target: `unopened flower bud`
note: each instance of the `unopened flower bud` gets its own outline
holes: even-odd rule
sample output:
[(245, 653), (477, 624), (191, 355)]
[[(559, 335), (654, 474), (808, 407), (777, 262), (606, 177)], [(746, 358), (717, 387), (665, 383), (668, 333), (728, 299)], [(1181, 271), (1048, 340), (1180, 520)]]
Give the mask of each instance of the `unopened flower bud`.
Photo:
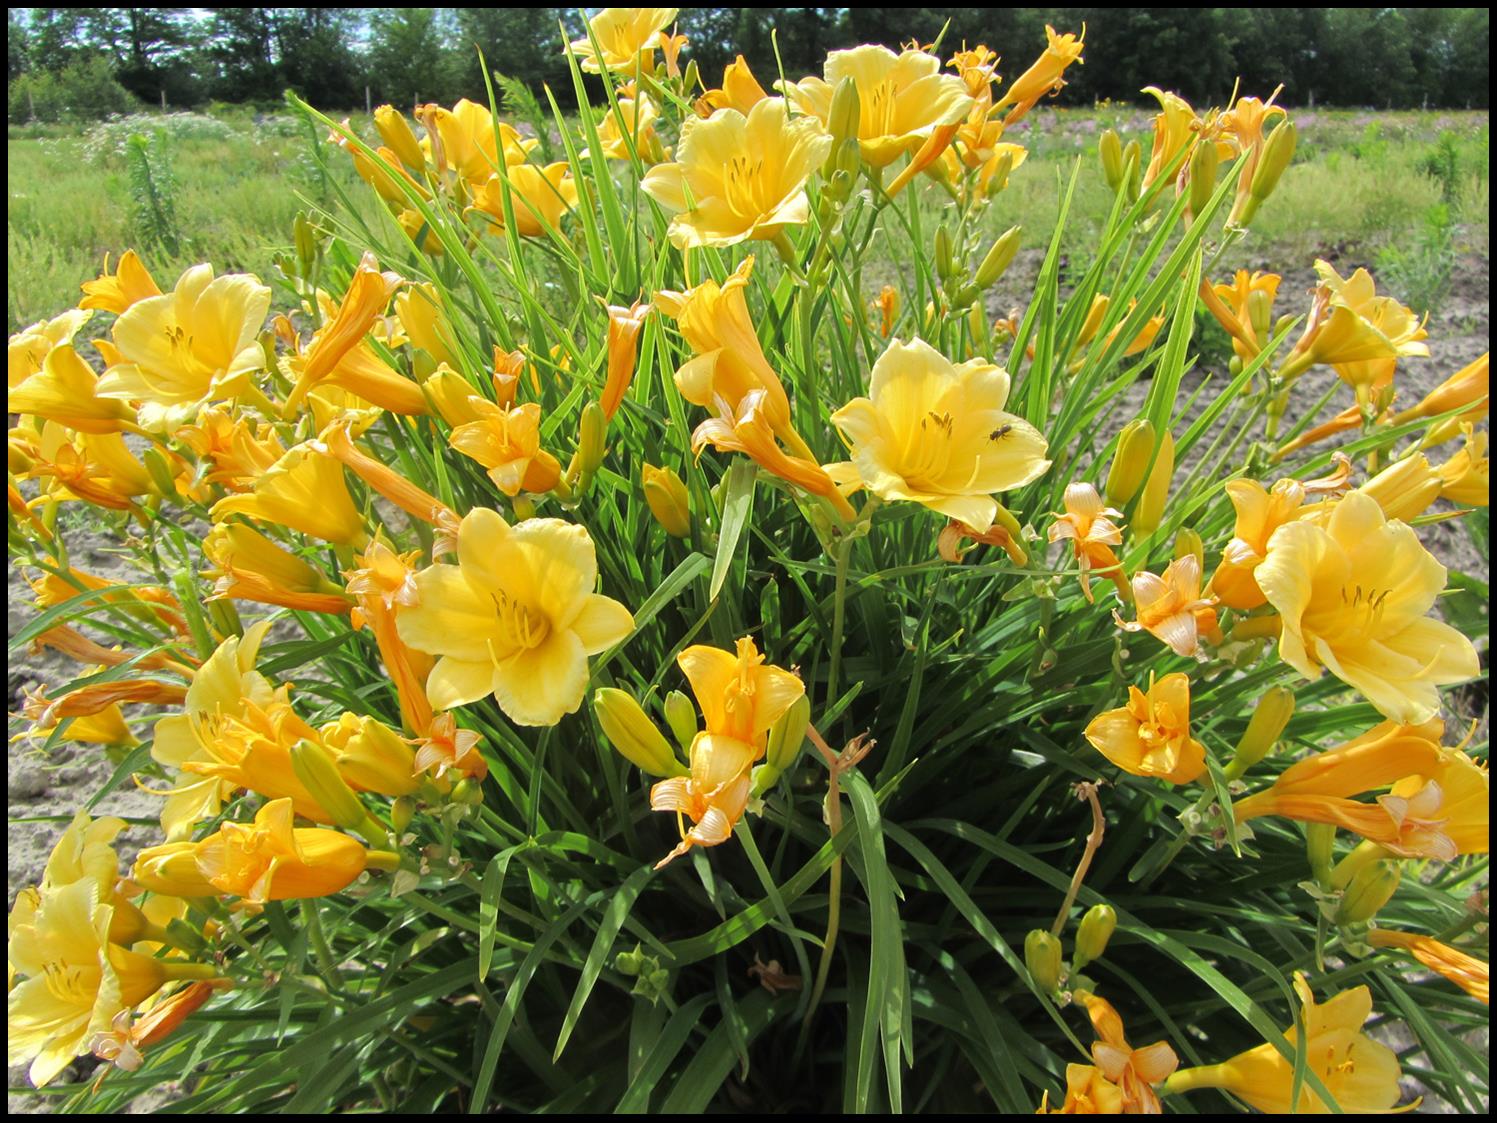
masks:
[(625, 691), (614, 688), (600, 688), (594, 694), (593, 707), (604, 735), (620, 754), (647, 774), (665, 777), (684, 776), (689, 772), (679, 760), (664, 737), (636, 700)]
[(290, 751), (293, 772), (316, 801), (328, 814), (333, 823), (344, 830), (360, 830), (369, 816), (367, 810), (352, 789), (339, 773), (332, 754), (319, 743), (304, 739), (293, 746)]
[(995, 159), (987, 181), (986, 195), (990, 197), (1002, 191), (1007, 187), (1009, 178), (1014, 166), (1014, 157), (1012, 151), (1006, 150)]
[(405, 117), (391, 105), (383, 105), (375, 109), (374, 116), (375, 126), (384, 142), (409, 169), (418, 170), (425, 166), (425, 158), (419, 144)]
[(1198, 566), (1204, 568), (1204, 547), (1200, 534), (1189, 528), (1183, 528), (1177, 533), (1174, 549), (1174, 559), (1179, 560), (1192, 555), (1197, 559)]
[(935, 263), (938, 276), (945, 280), (953, 276), (955, 268), (950, 233), (944, 225), (937, 229), (935, 240)]
[(834, 90), (828, 117), (828, 131), (836, 144), (850, 140), (856, 142), (859, 135), (861, 116), (860, 96), (856, 81), (849, 75), (840, 80)]
[(809, 724), (810, 702), (806, 694), (802, 693), (769, 729), (767, 749), (767, 762), (781, 771), (786, 771), (793, 765), (801, 750)]
[(606, 451), (606, 419), (602, 407), (596, 402), (589, 402), (583, 409), (580, 421), (578, 451), (580, 468), (583, 479), (590, 479), (602, 462)]
[(1395, 860), (1382, 859), (1370, 863), (1359, 870), (1346, 887), (1335, 918), (1337, 925), (1346, 925), (1370, 921), (1392, 898), (1399, 884), (1402, 874), (1402, 863)]
[(1261, 201), (1267, 199), (1275, 189), (1279, 180), (1291, 161), (1297, 144), (1297, 127), (1286, 118), (1274, 128), (1268, 137), (1262, 158), (1254, 174), (1250, 188), (1251, 196)]
[(1141, 177), (1142, 173), (1141, 148), (1137, 140), (1132, 140), (1124, 147), (1124, 177), (1127, 196), (1130, 203), (1137, 202), (1141, 191)]
[(1079, 971), (1088, 963), (1100, 959), (1103, 955), (1117, 924), (1116, 912), (1110, 905), (1098, 904), (1089, 909), (1080, 922), (1076, 938), (1073, 969)]
[(664, 704), (665, 719), (673, 735), (683, 751), (689, 751), (698, 731), (696, 710), (690, 699), (680, 691), (672, 690), (667, 694)]
[(1106, 182), (1115, 194), (1124, 183), (1125, 172), (1123, 150), (1119, 135), (1114, 129), (1107, 129), (1101, 135), (1099, 142), (1099, 153)]
[(402, 796), (393, 800), (391, 808), (391, 824), (397, 836), (403, 835), (413, 820), (416, 807), (415, 800), (408, 796)]
[(142, 850), (138, 855), (131, 871), (131, 881), (150, 892), (176, 897), (196, 898), (217, 896), (219, 892), (200, 872), (196, 860), (197, 842), (172, 842)]
[(1306, 826), (1306, 847), (1308, 864), (1317, 883), (1324, 887), (1329, 887), (1332, 869), (1334, 864), (1334, 842), (1336, 827), (1330, 824), (1312, 823)]
[(1108, 505), (1119, 508), (1131, 500), (1142, 485), (1148, 470), (1155, 442), (1154, 428), (1151, 422), (1142, 417), (1126, 424), (1119, 436), (1116, 453), (1106, 482), (1105, 494)]
[(642, 470), (644, 494), (649, 508), (656, 521), (671, 535), (680, 538), (688, 538), (691, 532), (691, 521), (688, 491), (680, 477), (672, 469), (645, 464)]
[(466, 776), (453, 787), (452, 797), (454, 801), (471, 806), (475, 806), (482, 802), (483, 797), (481, 782), (470, 776)]
[(314, 269), (318, 253), (318, 248), (315, 230), (304, 212), (298, 212), (293, 222), (293, 239), (301, 276), (306, 277), (310, 276)]
[(1270, 753), (1282, 734), (1294, 712), (1295, 700), (1294, 693), (1284, 686), (1276, 686), (1268, 689), (1260, 698), (1247, 727), (1236, 747), (1234, 756), (1224, 772), (1228, 780), (1236, 779)]
[(1219, 164), (1219, 155), (1214, 141), (1202, 138), (1195, 146), (1190, 162), (1189, 183), (1189, 213), (1193, 216), (1199, 216), (1207, 207), (1215, 190)]
[(754, 767), (751, 772), (751, 787), (750, 796), (754, 799), (760, 799), (775, 785), (783, 774), (781, 770), (768, 763), (764, 763)]
[(141, 460), (146, 468), (154, 490), (163, 497), (170, 497), (176, 494), (175, 478), (169, 463), (160, 449), (153, 445), (146, 448), (141, 455)]
[(1132, 528), (1137, 534), (1144, 535), (1152, 533), (1160, 524), (1174, 470), (1174, 443), (1172, 435), (1167, 430), (1160, 434), (1159, 448), (1147, 480), (1137, 502), (1132, 521)]
[(1015, 226), (1008, 230), (996, 240), (978, 267), (975, 278), (977, 286), (985, 290), (1001, 278), (1016, 257), (1020, 244), (1021, 227)]
[(1035, 985), (1048, 994), (1058, 990), (1062, 963), (1061, 948), (1055, 937), (1045, 930), (1035, 928), (1026, 935), (1024, 946), (1026, 966)]

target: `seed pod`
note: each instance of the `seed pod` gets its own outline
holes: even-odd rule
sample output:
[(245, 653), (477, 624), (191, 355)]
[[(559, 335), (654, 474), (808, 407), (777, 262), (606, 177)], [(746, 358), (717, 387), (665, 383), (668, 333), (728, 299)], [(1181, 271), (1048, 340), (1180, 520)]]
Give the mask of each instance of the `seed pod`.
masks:
[(1054, 993), (1059, 985), (1062, 962), (1060, 943), (1047, 931), (1035, 928), (1026, 935), (1024, 947), (1026, 966), (1036, 986), (1047, 993)]
[(1082, 918), (1077, 933), (1073, 969), (1079, 971), (1088, 963), (1101, 958), (1116, 927), (1117, 919), (1115, 910), (1105, 903), (1093, 906)]
[(594, 711), (605, 736), (619, 753), (647, 774), (666, 777), (687, 775), (687, 769), (682, 765), (661, 733), (636, 700), (626, 692), (615, 688), (601, 688), (594, 693)]
[(1142, 417), (1127, 424), (1119, 435), (1117, 448), (1105, 487), (1106, 501), (1111, 506), (1120, 508), (1132, 499), (1144, 482), (1155, 443), (1154, 429), (1151, 422)]

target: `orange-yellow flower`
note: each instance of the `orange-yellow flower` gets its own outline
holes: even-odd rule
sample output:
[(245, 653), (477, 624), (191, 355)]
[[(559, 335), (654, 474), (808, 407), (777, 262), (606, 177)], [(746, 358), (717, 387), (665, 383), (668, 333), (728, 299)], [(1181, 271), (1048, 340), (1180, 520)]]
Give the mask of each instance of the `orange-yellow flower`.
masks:
[(1424, 966), (1451, 981), (1484, 1004), (1489, 1004), (1489, 964), (1464, 953), (1458, 949), (1427, 936), (1416, 933), (1383, 928), (1373, 928), (1368, 934), (1368, 941), (1373, 947), (1396, 948), (1407, 951)]
[[(1201, 122), (1191, 105), (1175, 94), (1150, 85), (1142, 91), (1153, 95), (1160, 104), (1160, 112), (1154, 119), (1154, 133), (1150, 157), (1142, 178), (1142, 186), (1145, 191), (1170, 170), (1172, 165), (1182, 152), (1189, 152), (1200, 135)], [(1174, 174), (1178, 177), (1187, 174), (1190, 162), (1188, 156), (1176, 168)]]
[(334, 756), (339, 773), (353, 789), (395, 797), (411, 794), (420, 787), (416, 777), (415, 754), (408, 741), (374, 718), (345, 712), (337, 721), (323, 725), (319, 732), (323, 744)]
[(1441, 485), (1440, 494), (1441, 498), (1473, 507), (1485, 507), (1489, 505), (1489, 484), (1490, 462), (1487, 453), (1488, 434), (1475, 432), (1470, 424), (1462, 424), (1466, 442), (1463, 448), (1437, 469)]
[(675, 215), (668, 230), (672, 242), (682, 248), (730, 246), (746, 240), (771, 240), (788, 226), (805, 224), (811, 218), (806, 182), (825, 160), (832, 141), (817, 121), (803, 117), (790, 119), (783, 98), (766, 98), (755, 103), (746, 114), (724, 107), (706, 119), (691, 117), (684, 126), (675, 162), (653, 166), (640, 183), (644, 190)]
[(1127, 623), (1114, 613), (1117, 625), (1127, 631), (1148, 631), (1178, 654), (1187, 657), (1197, 654), (1201, 637), (1214, 644), (1221, 643), (1222, 637), (1217, 617), (1216, 597), (1201, 593), (1201, 568), (1199, 560), (1193, 553), (1170, 563), (1161, 576), (1146, 571), (1135, 574), (1131, 583), (1136, 612), (1136, 621)]
[(1207, 307), (1231, 336), (1234, 353), (1245, 363), (1251, 362), (1269, 341), (1273, 322), (1272, 309), (1282, 277), (1278, 274), (1238, 270), (1231, 284), (1212, 285), (1204, 281), (1201, 292)]
[(506, 222), (503, 203), (506, 178), (510, 192), (516, 232), (523, 237), (541, 237), (548, 229), (559, 230), (562, 215), (574, 209), (579, 198), (576, 184), (570, 173), (570, 165), (563, 161), (544, 166), (526, 163), (510, 164), (501, 174), (496, 172), (487, 181), (475, 187), (473, 208), (485, 214), (496, 228), (502, 229)]
[(1093, 1061), (1105, 1079), (1118, 1087), (1122, 1095), (1122, 1114), (1161, 1114), (1160, 1098), (1152, 1086), (1164, 1082), (1178, 1068), (1178, 1058), (1171, 1046), (1163, 1040), (1137, 1049), (1128, 1044), (1120, 1016), (1108, 1002), (1089, 991), (1080, 991), (1076, 996), (1085, 1006), (1098, 1038), (1092, 1046)]
[(135, 417), (134, 411), (125, 402), (97, 396), (98, 378), (93, 370), (69, 343), (61, 343), (51, 348), (43, 359), (41, 369), (10, 389), (8, 396), (8, 410), (14, 413), (42, 418), (82, 432), (97, 434), (119, 433)]
[(348, 886), (367, 867), (368, 853), (358, 841), (335, 830), (292, 827), (294, 815), (291, 799), (274, 799), (259, 809), (252, 824), (224, 822), (216, 833), (195, 844), (195, 861), (202, 875), (221, 893), (236, 895), (251, 903), (320, 897), (336, 893)]
[[(471, 189), (486, 182), (503, 167), (524, 163), (530, 150), (539, 143), (533, 138), (523, 138), (513, 126), (496, 120), (488, 107), (465, 98), (460, 100), (449, 110), (433, 103), (418, 107), (416, 115), (426, 127), (427, 135), (420, 144), (429, 162), (440, 174), (451, 167)], [(406, 197), (401, 194), (391, 200), (402, 204)], [(398, 160), (390, 159), (391, 163), (398, 167)]]
[(634, 375), (637, 357), (638, 337), (651, 307), (647, 302), (636, 302), (627, 308), (611, 305), (607, 306), (608, 320), (607, 345), (607, 376), (600, 403), (606, 419), (611, 420), (618, 409)]
[(286, 453), (273, 428), (266, 424), (253, 425), (248, 419), (220, 407), (204, 407), (198, 414), (195, 425), (178, 427), (173, 436), (192, 450), (210, 468), (206, 480), (235, 492), (247, 490)]
[(1190, 736), (1189, 721), (1190, 689), (1188, 677), (1182, 673), (1173, 673), (1151, 681), (1148, 693), (1130, 685), (1128, 703), (1123, 707), (1100, 714), (1090, 722), (1085, 731), (1086, 739), (1114, 764), (1133, 775), (1161, 778), (1176, 784), (1188, 783), (1199, 778), (1206, 768), (1204, 746)]
[(10, 336), (8, 340), (8, 388), (14, 388), (27, 378), (42, 369), (43, 361), (52, 348), (71, 341), (92, 316), (92, 311), (72, 309), (48, 321), (40, 321)]
[(1475, 677), (1481, 670), (1472, 643), (1452, 627), (1426, 616), (1445, 585), (1446, 570), (1426, 551), (1408, 525), (1388, 521), (1376, 501), (1368, 496), (1353, 492), (1336, 502), (1323, 526), (1299, 520), (1279, 528), (1270, 538), (1266, 557), (1253, 576), (1283, 620), (1279, 651), (1284, 660), (1311, 680), (1327, 669), (1360, 692), (1387, 717), (1406, 722), (1421, 722), (1439, 711), (1438, 686)]
[(477, 747), (483, 738), (477, 733), (457, 727), (455, 718), (450, 712), (435, 715), (424, 735), (416, 738), (417, 751), (414, 756), (413, 765), (416, 775), (429, 770), (438, 781), (452, 773), (481, 780), (487, 775), (487, 764)]
[(1050, 1109), (1048, 1105), (1048, 1091), (1044, 1093), (1038, 1114), (1123, 1114), (1123, 1094), (1119, 1087), (1107, 1079), (1100, 1069), (1093, 1065), (1068, 1064), (1066, 1070), (1066, 1094), (1061, 1108)]
[(1426, 445), (1436, 444), (1458, 432), (1456, 426), (1462, 422), (1476, 422), (1489, 413), (1490, 356), (1487, 352), (1448, 378), (1411, 408), (1401, 412), (1393, 418), (1393, 423), (1401, 425), (1413, 420), (1434, 417), (1459, 409), (1461, 413), (1437, 426), (1425, 440)]
[(706, 91), (696, 103), (696, 110), (700, 116), (707, 117), (717, 110), (730, 107), (746, 117), (755, 104), (769, 96), (753, 74), (744, 56), (739, 54), (733, 62), (725, 66), (721, 88)]
[[(1294, 985), (1303, 1005), (1306, 1039), (1303, 1053), (1307, 1066), (1329, 1092), (1343, 1113), (1384, 1113), (1393, 1109), (1399, 1098), (1400, 1065), (1394, 1051), (1363, 1034), (1360, 1028), (1373, 1012), (1370, 989), (1363, 985), (1340, 993), (1324, 1004), (1317, 1004), (1303, 974), (1296, 974)], [(1166, 1083), (1167, 1094), (1206, 1088), (1224, 1088), (1264, 1114), (1329, 1113), (1331, 1109), (1305, 1080), (1301, 1082), (1298, 1103), (1291, 1098), (1295, 1087), (1297, 1026), (1293, 1023), (1283, 1031), (1290, 1047), (1287, 1057), (1270, 1043), (1240, 1054), (1220, 1064), (1179, 1070)]]
[(213, 598), (239, 599), (315, 612), (342, 613), (349, 611), (350, 602), (339, 587), (316, 569), (246, 524), (221, 524), (215, 526), (203, 541), (203, 555), (214, 567), (205, 575), (215, 580)]
[(223, 498), (210, 511), (217, 523), (233, 513), (278, 524), (333, 543), (359, 545), (367, 539), (363, 518), (348, 491), (341, 464), (312, 442), (304, 442), (287, 451), (275, 465), (254, 483), (252, 491)]
[(116, 314), (121, 314), (138, 301), (160, 295), (160, 289), (134, 250), (128, 250), (120, 257), (115, 274), (109, 273), (109, 254), (105, 255), (103, 272), (97, 279), (81, 283), (81, 288), (85, 295), (78, 305), (79, 309), (100, 309)]
[(657, 36), (676, 20), (678, 8), (606, 8), (587, 21), (592, 36), (585, 36), (571, 43), (571, 48), (585, 71), (598, 74), (603, 70), (631, 75), (637, 73), (641, 66), (647, 71), (653, 68), (655, 50), (659, 44)]
[(1094, 485), (1082, 482), (1068, 485), (1064, 494), (1064, 514), (1059, 515), (1046, 534), (1051, 543), (1064, 540), (1070, 542), (1080, 569), (1079, 578), (1084, 593), (1089, 603), (1093, 599), (1090, 586), (1090, 573), (1095, 568), (1117, 586), (1119, 598), (1126, 598), (1129, 593), (1128, 581), (1113, 547), (1122, 544), (1122, 531), (1116, 520), (1122, 517), (1121, 511), (1105, 506)]
[(1330, 364), (1357, 391), (1359, 403), (1370, 404), (1372, 385), (1387, 372), (1381, 361), (1429, 354), (1424, 326), (1411, 310), (1389, 296), (1377, 297), (1372, 276), (1364, 269), (1359, 269), (1343, 280), (1327, 262), (1315, 262), (1321, 282), (1314, 294), (1311, 312), (1302, 335), (1279, 371), (1280, 378), (1291, 380), (1314, 363)]
[(472, 398), (469, 403), (482, 415), (480, 420), (457, 426), (450, 435), (449, 442), (453, 449), (475, 460), (487, 469), (489, 477), (503, 494), (513, 497), (523, 492), (543, 493), (555, 487), (560, 475), (560, 464), (553, 455), (540, 448), (540, 405), (532, 402), (506, 409), (482, 399)]
[(1005, 122), (1011, 124), (1022, 116), (1043, 97), (1057, 92), (1064, 86), (1063, 73), (1073, 63), (1080, 62), (1084, 46), (1085, 27), (1080, 36), (1070, 33), (1058, 35), (1052, 26), (1046, 25), (1047, 43), (1045, 52), (1022, 74), (1016, 78), (995, 108), (1011, 107)]

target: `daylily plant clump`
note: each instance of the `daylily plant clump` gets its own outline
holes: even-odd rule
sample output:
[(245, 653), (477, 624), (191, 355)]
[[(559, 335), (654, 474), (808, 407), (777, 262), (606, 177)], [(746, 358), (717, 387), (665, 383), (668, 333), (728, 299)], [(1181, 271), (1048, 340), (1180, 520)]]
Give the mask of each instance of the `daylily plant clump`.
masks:
[[(1271, 95), (1201, 111), (1163, 89), (1151, 139), (1102, 135), (1097, 154), (1116, 203), (1092, 253), (1060, 278), (1060, 231), (1024, 232), (1003, 191), (1026, 168), (1021, 121), (1084, 60), (1085, 33), (1055, 33), (1026, 70), (979, 43), (834, 50), (820, 75), (769, 82), (739, 56), (712, 86), (668, 9), (607, 9), (566, 47), (581, 116), (475, 103), (378, 108), (368, 129), (296, 105), (331, 141), (313, 152), (334, 191), (301, 218), (272, 278), (194, 267), (173, 281), (128, 250), (68, 310), (9, 339), (9, 535), (38, 612), (12, 641), (66, 654), (79, 674), (24, 705), (39, 752), (76, 740), (160, 801), (159, 828), (131, 832), (89, 793), (10, 922), (10, 1059), (79, 1110), (116, 1110), (151, 1083), (179, 1081), (182, 1110), (980, 1110), (1153, 1114), (1169, 1108), (1382, 1111), (1400, 1106), (1400, 1056), (1363, 1029), (1370, 1017), (1408, 1017), (1427, 1087), (1449, 1100), (1475, 1096), (1460, 1034), (1486, 1016), (1487, 749), (1471, 728), (1484, 584), (1437, 561), (1424, 529), (1487, 507), (1487, 356), (1414, 401), (1398, 371), (1428, 358), (1425, 324), (1366, 273), (1317, 262), (1319, 286), (1297, 307), (1276, 276), (1221, 269), (1292, 163), (1296, 127)], [(83, 506), (136, 569), (121, 581), (81, 568), (61, 513)], [(1047, 246), (1025, 310), (994, 322), (987, 297), (1024, 245)], [(1198, 307), (1232, 338), (1229, 370), (1193, 369)], [(1321, 419), (1299, 380), (1320, 365), (1346, 382), (1343, 411)], [(1065, 209), (1085, 164), (1059, 185)]]

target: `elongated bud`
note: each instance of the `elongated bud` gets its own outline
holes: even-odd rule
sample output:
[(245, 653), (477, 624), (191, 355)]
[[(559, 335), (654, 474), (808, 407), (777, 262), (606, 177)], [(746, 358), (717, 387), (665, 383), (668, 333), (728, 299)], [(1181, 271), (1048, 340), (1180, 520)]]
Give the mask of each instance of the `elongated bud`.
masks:
[(298, 211), (293, 224), (294, 244), (300, 270), (300, 276), (309, 277), (313, 272), (316, 262), (318, 247), (314, 229), (304, 213)]
[(390, 105), (383, 105), (375, 109), (374, 118), (376, 128), (384, 142), (409, 169), (419, 170), (425, 166), (425, 159), (419, 144), (404, 115)]
[(698, 731), (698, 726), (696, 710), (690, 699), (680, 691), (672, 690), (667, 694), (664, 704), (665, 719), (673, 735), (683, 751), (689, 751)]
[(688, 538), (691, 532), (691, 521), (688, 492), (684, 483), (674, 471), (668, 468), (644, 464), (642, 471), (644, 494), (651, 513), (668, 534), (678, 538)]
[(856, 142), (859, 135), (861, 119), (860, 95), (855, 80), (849, 75), (839, 81), (833, 93), (828, 119), (828, 131), (834, 140), (834, 146), (850, 140)]
[(1004, 529), (1015, 543), (1021, 540), (1022, 534), (1022, 527), (1016, 516), (1000, 503), (995, 505), (994, 524)]
[(1106, 501), (1111, 506), (1120, 508), (1132, 499), (1144, 482), (1155, 443), (1155, 433), (1151, 422), (1142, 417), (1128, 423), (1119, 435), (1117, 448), (1105, 487)]
[[(1012, 151), (1004, 151), (995, 160), (987, 180), (986, 195), (990, 197), (1006, 189), (1010, 175), (1014, 166), (1014, 157)], [(934, 167), (942, 166), (939, 162)]]
[(801, 750), (809, 723), (810, 709), (810, 700), (803, 692), (771, 727), (768, 735), (767, 756), (768, 763), (781, 771), (786, 771), (793, 765)]
[(1251, 196), (1260, 201), (1265, 200), (1274, 192), (1280, 179), (1292, 160), (1297, 143), (1297, 127), (1286, 118), (1278, 124), (1269, 135), (1262, 158), (1254, 174), (1250, 188)]
[(1062, 958), (1059, 942), (1047, 931), (1035, 928), (1026, 935), (1024, 946), (1026, 966), (1035, 984), (1046, 993), (1054, 993), (1059, 986)]
[(1189, 180), (1189, 211), (1193, 217), (1201, 214), (1206, 208), (1215, 189), (1219, 164), (1219, 157), (1216, 144), (1209, 139), (1201, 139), (1196, 145), (1191, 157)]
[(1262, 695), (1243, 735), (1236, 747), (1234, 756), (1225, 771), (1228, 780), (1237, 779), (1271, 752), (1294, 713), (1295, 699), (1293, 692), (1282, 685), (1270, 688)]
[(1124, 149), (1124, 176), (1127, 195), (1130, 203), (1136, 202), (1141, 192), (1141, 179), (1142, 173), (1141, 148), (1137, 140), (1131, 140)]
[(352, 789), (339, 773), (332, 755), (319, 743), (303, 739), (290, 749), (293, 772), (320, 806), (327, 811), (334, 824), (345, 830), (361, 829), (368, 817), (367, 810)]
[(690, 91), (698, 89), (700, 78), (699, 66), (694, 58), (687, 65), (683, 78), (683, 90)]
[(401, 796), (394, 800), (391, 807), (391, 824), (397, 836), (403, 835), (413, 820), (416, 807), (415, 800), (408, 796)]
[(953, 276), (955, 268), (950, 233), (944, 225), (938, 228), (935, 239), (935, 254), (937, 274), (944, 280), (948, 280)]
[(1337, 925), (1347, 925), (1369, 921), (1392, 899), (1402, 877), (1402, 863), (1395, 860), (1382, 859), (1370, 863), (1358, 871), (1346, 888), (1335, 917)]
[(606, 450), (606, 419), (601, 406), (596, 402), (589, 402), (584, 408), (580, 419), (578, 448), (580, 469), (584, 479), (589, 479), (601, 464)]
[(176, 495), (176, 485), (170, 464), (160, 449), (153, 445), (146, 448), (141, 455), (141, 460), (146, 468), (154, 490), (163, 497), (170, 497)]
[(217, 896), (219, 892), (200, 872), (196, 862), (197, 842), (170, 842), (140, 851), (132, 868), (131, 881), (150, 892), (177, 897), (196, 898)]
[(1334, 861), (1334, 840), (1336, 828), (1329, 824), (1312, 823), (1306, 826), (1306, 847), (1308, 863), (1315, 879), (1322, 887), (1329, 888)]
[(594, 694), (593, 707), (603, 733), (620, 754), (647, 774), (665, 777), (683, 776), (689, 774), (654, 723), (630, 694), (615, 688), (600, 688)]
[(1117, 924), (1116, 912), (1110, 905), (1098, 904), (1089, 909), (1080, 922), (1076, 938), (1073, 969), (1078, 972), (1088, 963), (1100, 959), (1103, 955)]
[(1124, 183), (1125, 172), (1123, 150), (1119, 135), (1114, 129), (1107, 129), (1101, 135), (1099, 142), (1099, 153), (1106, 182), (1115, 194)]
[(470, 776), (466, 776), (453, 787), (452, 798), (456, 802), (470, 806), (475, 806), (482, 802), (483, 797), (481, 782)]
[(1255, 289), (1249, 293), (1247, 301), (1247, 311), (1249, 323), (1261, 347), (1269, 341), (1271, 336), (1272, 299), (1268, 293), (1260, 289)]
[(1015, 258), (1020, 246), (1021, 227), (1015, 226), (1008, 230), (996, 240), (980, 264), (976, 273), (975, 281), (979, 289), (986, 289), (1002, 277)]
[(1200, 535), (1195, 531), (1189, 528), (1183, 528), (1177, 533), (1174, 549), (1174, 559), (1179, 560), (1194, 554), (1200, 567), (1204, 568), (1204, 546)]
[(783, 774), (781, 770), (769, 763), (764, 763), (754, 767), (751, 772), (751, 784), (750, 797), (756, 799), (762, 798), (778, 781)]
[(147, 937), (147, 933), (154, 927), (144, 913), (117, 892), (111, 902), (113, 910), (108, 932), (108, 942), (127, 947)]
[(1142, 535), (1152, 533), (1161, 522), (1174, 469), (1174, 443), (1172, 435), (1165, 430), (1160, 436), (1160, 446), (1134, 512), (1132, 527), (1135, 532)]

